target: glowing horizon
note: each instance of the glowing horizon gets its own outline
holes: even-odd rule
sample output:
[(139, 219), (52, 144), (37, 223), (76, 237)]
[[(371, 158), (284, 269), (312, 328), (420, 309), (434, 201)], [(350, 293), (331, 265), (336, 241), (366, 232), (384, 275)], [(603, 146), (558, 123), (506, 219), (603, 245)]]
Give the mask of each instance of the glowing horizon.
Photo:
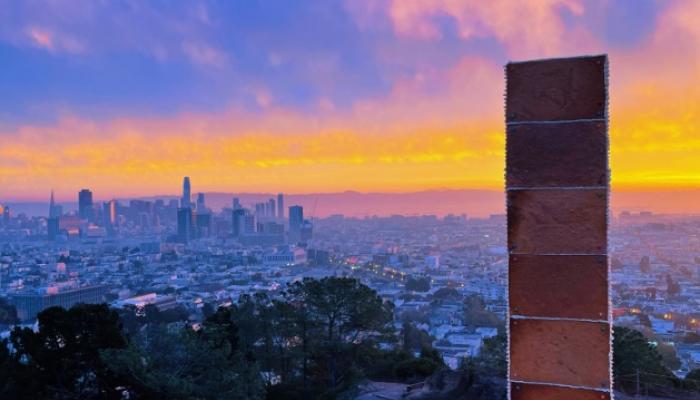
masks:
[(700, 33), (700, 1), (599, 1), (553, 0), (512, 3), (508, 1), (373, 1), (311, 2), (282, 6), (193, 2), (166, 9), (146, 2), (128, 6), (92, 2), (61, 4), (6, 3), (0, 15), (0, 58), (6, 67), (0, 79), (0, 164), (0, 200), (45, 200), (53, 187), (58, 199), (72, 199), (80, 188), (89, 187), (98, 198), (147, 196), (178, 193), (183, 175), (191, 176), (196, 191), (317, 193), (351, 190), (363, 192), (411, 192), (434, 189), (502, 189), (504, 160), (503, 65), (509, 60), (608, 53), (611, 65), (611, 164), (615, 191), (668, 191), (700, 188)]

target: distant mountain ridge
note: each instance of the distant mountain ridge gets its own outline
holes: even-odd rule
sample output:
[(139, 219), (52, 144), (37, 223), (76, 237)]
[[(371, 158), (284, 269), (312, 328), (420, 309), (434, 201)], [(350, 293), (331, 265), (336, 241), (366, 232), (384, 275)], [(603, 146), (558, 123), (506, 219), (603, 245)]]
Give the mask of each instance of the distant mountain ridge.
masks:
[[(400, 193), (364, 192), (350, 191), (330, 193), (293, 194), (285, 195), (285, 209), (292, 205), (303, 205), (306, 217), (324, 217), (335, 214), (341, 214), (351, 217), (402, 215), (429, 215), (466, 214), (471, 217), (486, 217), (492, 214), (505, 214), (505, 197), (503, 192), (498, 190), (442, 189)], [(658, 213), (685, 214), (700, 214), (700, 190), (663, 191), (612, 191), (612, 207), (614, 213), (626, 210), (635, 212), (646, 210)], [(271, 198), (276, 198), (277, 193), (243, 193), (205, 192), (207, 205), (216, 211), (226, 207), (231, 207), (233, 197), (238, 197), (243, 205), (248, 207)], [(47, 215), (49, 202), (8, 202), (14, 214), (24, 213), (31, 216)], [(141, 196), (134, 199), (152, 200), (159, 199), (179, 199), (178, 195)], [(66, 211), (77, 209), (77, 202), (62, 202)], [(118, 198), (123, 202), (127, 202), (132, 198)], [(96, 193), (96, 201), (104, 200)]]

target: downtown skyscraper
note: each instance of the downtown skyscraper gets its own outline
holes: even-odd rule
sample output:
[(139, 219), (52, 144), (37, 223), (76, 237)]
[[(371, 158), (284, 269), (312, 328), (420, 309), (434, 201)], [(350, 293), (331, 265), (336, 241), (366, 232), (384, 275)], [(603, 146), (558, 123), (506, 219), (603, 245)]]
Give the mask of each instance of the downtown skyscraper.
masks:
[(183, 181), (183, 189), (181, 201), (181, 207), (184, 208), (190, 208), (191, 206), (191, 191), (190, 178), (186, 176)]
[(280, 192), (277, 196), (277, 217), (281, 219), (284, 219), (285, 215), (284, 210), (284, 195)]
[(93, 193), (88, 189), (82, 189), (78, 195), (79, 211), (79, 215), (81, 219), (92, 221), (94, 216), (93, 203)]
[(301, 239), (301, 233), (303, 222), (304, 222), (303, 207), (298, 205), (293, 206), (289, 207), (289, 243), (298, 243)]

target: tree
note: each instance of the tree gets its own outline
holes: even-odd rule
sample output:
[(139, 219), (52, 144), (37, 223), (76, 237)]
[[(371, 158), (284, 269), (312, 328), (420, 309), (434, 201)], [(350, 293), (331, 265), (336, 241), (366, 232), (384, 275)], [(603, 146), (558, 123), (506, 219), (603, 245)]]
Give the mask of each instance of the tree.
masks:
[(25, 384), (33, 381), (28, 374), (27, 368), (22, 364), (16, 354), (12, 354), (9, 349), (9, 342), (6, 338), (0, 341), (0, 398), (5, 399), (31, 399), (35, 398), (34, 390), (35, 386)]
[(507, 372), (507, 338), (505, 333), (500, 333), (496, 336), (485, 339), (482, 347), (478, 355), (472, 359), (469, 359), (466, 366), (475, 372), (477, 376), (494, 377), (505, 377)]
[(656, 348), (662, 359), (662, 363), (668, 368), (672, 370), (676, 370), (681, 367), (681, 363), (677, 355), (676, 350), (674, 346), (666, 343), (660, 342)]
[(357, 344), (387, 332), (386, 328), (393, 319), (393, 305), (386, 303), (370, 288), (351, 278), (328, 277), (318, 280), (305, 278), (290, 285), (284, 295), (285, 300), (295, 307), (305, 307), (304, 318), (308, 318), (315, 334), (307, 336), (302, 345), (308, 350), (317, 350), (314, 354), (315, 367), (319, 372), (324, 371), (327, 378), (325, 384), (331, 389), (335, 389), (341, 384), (353, 365), (353, 354)]
[(429, 376), (439, 369), (444, 367), (444, 363), (439, 353), (433, 347), (425, 347), (420, 352), (420, 356), (416, 357), (411, 353), (401, 349), (390, 351), (383, 351), (375, 349), (367, 349), (365, 354), (366, 360), (360, 363), (365, 375), (371, 379), (381, 381), (389, 381), (414, 382), (418, 380), (422, 380)]
[(210, 303), (204, 303), (203, 307), (202, 308), (202, 314), (205, 319), (208, 318), (214, 314), (216, 310), (214, 306)]
[(487, 310), (483, 300), (479, 295), (471, 295), (464, 300), (464, 316), (465, 324), (474, 327), (483, 326), (494, 327), (498, 327), (500, 331), (504, 330), (504, 323), (497, 315)]
[(230, 307), (219, 308), (216, 313), (205, 322), (220, 321), (228, 320), (230, 324), (237, 327), (240, 347), (251, 353), (259, 363), (263, 371), (275, 371), (285, 381), (294, 374), (295, 362), (302, 357), (299, 353), (298, 346), (289, 345), (305, 338), (306, 332), (295, 324), (305, 310), (301, 307), (298, 311), (283, 301), (273, 301), (264, 293), (260, 292), (252, 295), (246, 294), (240, 296), (238, 302)]
[(212, 325), (218, 325), (238, 342), (239, 352), (249, 355), (266, 375), (271, 373), (281, 381), (269, 386), (267, 399), (300, 399), (317, 398), (322, 395), (333, 396), (354, 382), (366, 373), (371, 373), (373, 364), (385, 354), (377, 348), (380, 340), (389, 341), (393, 337), (393, 306), (383, 301), (373, 290), (354, 279), (333, 277), (319, 280), (307, 279), (289, 284), (280, 298), (272, 300), (264, 293), (241, 296), (236, 304), (218, 309), (213, 315), (206, 319), (203, 325), (207, 330)]
[(636, 389), (636, 380), (638, 375), (642, 384), (647, 385), (651, 388), (658, 387), (673, 387), (679, 383), (671, 371), (663, 365), (661, 356), (640, 332), (629, 328), (616, 326), (614, 330), (613, 351), (613, 369), (616, 386), (629, 393), (634, 393)]
[(683, 384), (684, 389), (687, 389), (700, 392), (700, 369), (694, 369), (687, 374), (684, 379)]
[(444, 287), (437, 290), (433, 295), (433, 299), (438, 300), (448, 300), (459, 301), (464, 297), (457, 290), (453, 288)]
[(399, 363), (395, 368), (395, 375), (403, 380), (412, 381), (426, 379), (424, 378), (431, 375), (444, 364), (440, 363), (433, 359), (426, 357), (422, 357), (418, 358), (412, 358)]
[(232, 400), (259, 399), (264, 398), (264, 387), (256, 364), (235, 348), (232, 342), (230, 330), (210, 322), (198, 333), (188, 328), (172, 329), (164, 325), (155, 324), (149, 325), (133, 338), (127, 349), (107, 349), (102, 354), (102, 358), (113, 372), (122, 379), (122, 385), (128, 388), (130, 394), (141, 398), (198, 399), (228, 399)]
[(126, 347), (126, 341), (121, 335), (121, 328), (117, 313), (104, 304), (97, 305), (79, 304), (68, 310), (58, 307), (51, 307), (38, 314), (39, 331), (35, 332), (27, 328), (15, 328), (11, 334), (11, 343), (16, 351), (16, 357), (22, 360), (31, 379), (23, 384), (32, 385), (36, 397), (45, 398), (57, 397), (64, 398), (81, 398), (114, 397), (116, 384), (115, 378), (101, 361), (99, 354), (101, 349)]
[(406, 289), (418, 292), (426, 292), (430, 290), (431, 286), (431, 281), (430, 277), (419, 277), (415, 278), (413, 277), (409, 277), (405, 285)]
[(431, 336), (426, 332), (418, 328), (410, 322), (404, 322), (402, 327), (401, 334), (403, 350), (408, 352), (421, 351), (422, 349), (431, 347), (433, 340)]

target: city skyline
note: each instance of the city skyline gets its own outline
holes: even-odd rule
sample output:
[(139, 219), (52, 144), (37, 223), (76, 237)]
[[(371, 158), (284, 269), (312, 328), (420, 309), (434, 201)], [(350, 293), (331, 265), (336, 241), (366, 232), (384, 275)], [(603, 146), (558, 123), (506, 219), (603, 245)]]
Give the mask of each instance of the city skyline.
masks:
[[(44, 200), (51, 186), (61, 202), (77, 188), (88, 186), (103, 198), (152, 196), (170, 192), (186, 174), (204, 191), (312, 193), (352, 190), (364, 192), (409, 192), (440, 189), (503, 189), (502, 66), (507, 60), (607, 52), (611, 60), (611, 162), (613, 191), (665, 191), (699, 188), (696, 154), (700, 91), (696, 69), (700, 37), (693, 18), (700, 13), (698, 2), (584, 2), (574, 1), (528, 2), (486, 8), (475, 2), (386, 2), (307, 2), (295, 5), (191, 3), (165, 9), (149, 2), (134, 6), (86, 2), (82, 7), (38, 6), (32, 3), (7, 2), (0, 32), (0, 55), (9, 73), (2, 76), (0, 174), (3, 201)], [(519, 18), (524, 15), (537, 20), (541, 29), (531, 30)], [(694, 205), (690, 200), (680, 204), (679, 213)]]

